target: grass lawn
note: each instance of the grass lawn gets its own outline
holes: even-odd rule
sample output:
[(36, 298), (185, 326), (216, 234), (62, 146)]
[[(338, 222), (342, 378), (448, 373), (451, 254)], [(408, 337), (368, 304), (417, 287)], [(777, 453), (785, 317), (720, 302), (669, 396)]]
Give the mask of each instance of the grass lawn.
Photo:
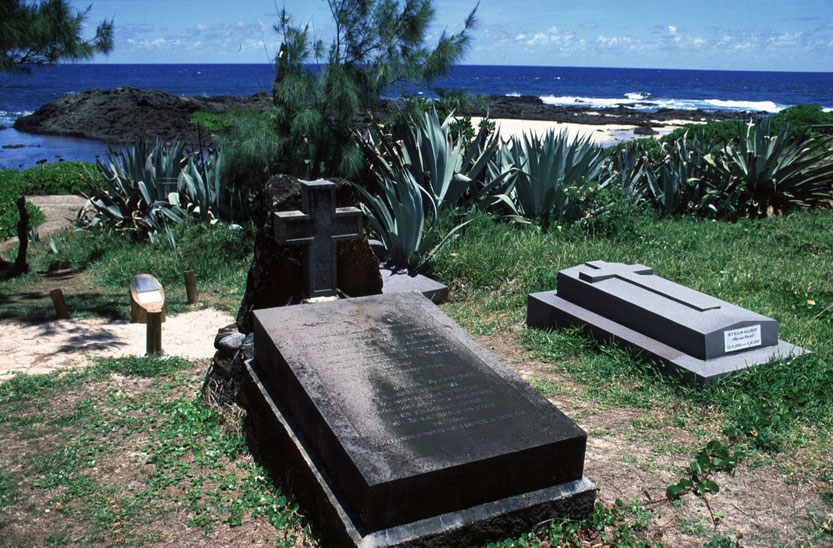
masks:
[[(599, 487), (597, 512), (583, 523), (547, 523), (520, 539), (507, 539), (498, 546), (656, 545), (677, 546), (833, 546), (833, 457), (830, 447), (833, 418), (833, 211), (826, 210), (735, 223), (638, 217), (611, 236), (554, 227), (547, 231), (480, 216), (436, 255), (429, 274), (451, 286), (451, 299), (443, 309), (589, 432), (585, 475)], [(317, 546), (303, 513), (258, 464), (244, 445), (238, 412), (210, 408), (197, 397), (206, 364), (175, 359), (129, 358), (101, 360), (85, 370), (41, 376), (20, 375), (0, 387), (0, 545), (242, 545)], [(663, 376), (631, 350), (596, 343), (575, 330), (557, 332), (524, 327), (526, 294), (554, 288), (557, 271), (593, 259), (649, 264), (659, 275), (779, 320), (781, 338), (814, 351), (815, 355), (795, 362), (755, 368), (704, 389), (695, 389)], [(195, 268), (211, 304), (234, 313), (241, 297), (251, 253), (251, 230), (188, 227), (175, 253), (164, 243), (132, 242), (120, 235), (73, 232), (58, 239), (58, 254), (37, 243), (31, 255), (37, 273), (0, 284), (0, 320), (49, 319), (52, 306), (43, 290), (63, 273), (78, 290), (78, 298), (69, 293), (69, 306), (88, 315), (120, 316), (129, 275), (150, 271), (165, 284), (180, 280), (182, 269)], [(692, 492), (665, 503), (666, 487), (687, 479), (700, 484), (707, 477), (719, 488), (702, 497)], [(692, 469), (692, 460), (714, 441), (704, 459), (713, 466), (724, 448), (738, 463), (720, 463), (714, 473)], [(171, 292), (168, 301), (184, 303), (184, 296)]]

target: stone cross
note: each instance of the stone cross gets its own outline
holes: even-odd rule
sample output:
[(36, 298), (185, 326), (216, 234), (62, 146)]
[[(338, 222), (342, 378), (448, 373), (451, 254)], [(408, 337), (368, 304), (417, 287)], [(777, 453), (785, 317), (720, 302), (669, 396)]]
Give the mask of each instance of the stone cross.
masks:
[(273, 219), (274, 234), (278, 243), (286, 245), (302, 245), (306, 247), (304, 263), (304, 293), (310, 298), (336, 295), (337, 271), (336, 267), (337, 241), (360, 238), (362, 233), (362, 212), (356, 207), (335, 208), (335, 183), (323, 181), (301, 181), (302, 211), (275, 212)]
[(687, 306), (699, 312), (703, 312), (720, 308), (721, 301), (717, 299), (667, 280), (653, 275), (653, 268), (638, 264), (630, 265), (619, 263), (610, 263), (603, 261), (592, 261), (584, 264), (592, 270), (582, 270), (578, 278), (589, 283), (595, 283), (614, 278), (618, 279), (660, 296)]

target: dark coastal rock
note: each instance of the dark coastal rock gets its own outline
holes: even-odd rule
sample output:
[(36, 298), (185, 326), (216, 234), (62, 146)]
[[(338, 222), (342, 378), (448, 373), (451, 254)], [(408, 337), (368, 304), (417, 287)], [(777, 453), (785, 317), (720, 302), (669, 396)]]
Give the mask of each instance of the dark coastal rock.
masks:
[(111, 144), (130, 144), (138, 136), (151, 136), (158, 135), (167, 140), (179, 136), (189, 145), (207, 144), (213, 142), (215, 135), (189, 122), (193, 112), (223, 113), (234, 107), (265, 108), (270, 102), (269, 98), (261, 95), (249, 98), (235, 97), (208, 97), (204, 98), (175, 96), (158, 90), (147, 90), (128, 87), (90, 90), (66, 96), (37, 109), (33, 114), (19, 118), (14, 125), (15, 129), (29, 133), (79, 137), (99, 140)]
[[(237, 326), (240, 332), (249, 334), (252, 330), (252, 310), (282, 306), (300, 302), (303, 297), (302, 269), (303, 247), (280, 245), (275, 241), (271, 216), (274, 212), (301, 209), (300, 183), (295, 177), (280, 175), (269, 179), (264, 189), (263, 200), (258, 216), (259, 229), (256, 236), (254, 258), (247, 277), (246, 290), (237, 317)], [(344, 294), (355, 297), (382, 293), (382, 281), (377, 260), (366, 239), (337, 242), (337, 286)], [(331, 179), (336, 185), (336, 202), (339, 207), (354, 206), (357, 200), (349, 183), (343, 179)]]
[(650, 126), (641, 126), (634, 129), (633, 132), (636, 135), (644, 135), (646, 136), (655, 135), (659, 133)]

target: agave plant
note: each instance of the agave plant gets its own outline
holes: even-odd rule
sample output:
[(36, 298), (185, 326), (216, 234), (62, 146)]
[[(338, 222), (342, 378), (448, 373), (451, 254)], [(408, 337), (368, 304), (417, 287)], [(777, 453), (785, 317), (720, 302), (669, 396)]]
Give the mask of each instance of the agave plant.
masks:
[(107, 181), (106, 188), (92, 188), (92, 194), (79, 217), (79, 223), (86, 225), (107, 224), (118, 229), (139, 230), (153, 238), (154, 234), (164, 232), (175, 249), (176, 243), (172, 225), (181, 224), (189, 215), (196, 215), (203, 221), (218, 217), (230, 220), (246, 220), (249, 215), (248, 203), (244, 194), (236, 188), (227, 184), (221, 174), (221, 153), (209, 153), (204, 162), (197, 162), (194, 155), (186, 156), (178, 138), (168, 145), (157, 137), (152, 146), (145, 139), (138, 139), (134, 146), (119, 152), (109, 149), (106, 163), (99, 160), (96, 165)]
[(369, 221), (371, 228), (380, 238), (388, 255), (387, 259), (396, 266), (412, 269), (419, 265), (435, 241), (439, 216), (437, 207), (433, 196), (418, 184), (409, 170), (402, 165), (381, 172), (379, 176), (379, 185), (382, 195), (373, 195), (360, 185), (354, 185), (365, 200), (359, 205)]
[(671, 215), (688, 212), (703, 212), (717, 209), (710, 197), (714, 196), (714, 187), (716, 175), (711, 163), (709, 153), (713, 146), (713, 142), (700, 140), (696, 135), (689, 140), (685, 134), (669, 145), (658, 165), (653, 171), (645, 174), (647, 191), (647, 195), (651, 201), (663, 215)]
[(468, 181), (454, 176), (460, 173), (464, 157), (464, 147), (461, 139), (455, 140), (450, 133), (449, 125), (453, 118), (453, 112), (441, 123), (436, 110), (432, 104), (431, 110), (411, 119), (411, 123), (399, 128), (399, 132), (402, 142), (402, 160), (411, 172), (414, 179), (430, 192), (436, 203), (439, 210), (455, 205), (468, 188)]
[(608, 178), (610, 182), (630, 192), (636, 202), (640, 201), (642, 197), (647, 190), (650, 173), (649, 166), (649, 156), (641, 145), (636, 144), (622, 148), (616, 153), (608, 155), (607, 167), (609, 174)]
[(581, 185), (585, 181), (595, 181), (604, 186), (608, 183), (609, 174), (605, 169), (605, 154), (602, 148), (592, 144), (590, 137), (576, 137), (570, 140), (566, 132), (557, 133), (551, 129), (541, 139), (536, 135), (524, 134), (522, 138), (515, 137), (498, 152), (502, 157), (499, 163), (515, 165), (517, 171), (512, 178), (509, 191), (499, 197), (505, 204), (509, 205), (515, 214), (526, 219), (538, 219), (546, 225), (551, 218), (569, 214), (569, 210), (573, 205), (562, 189), (567, 186)]
[[(176, 182), (184, 156), (181, 144), (177, 138), (169, 147), (158, 136), (151, 147), (146, 139), (138, 138), (133, 146), (120, 151), (108, 148), (107, 163), (97, 160), (97, 168), (107, 181), (107, 185), (104, 189), (92, 188), (92, 196), (88, 201), (88, 205), (106, 216), (119, 228), (136, 228), (138, 220), (147, 216), (150, 206), (155, 203), (168, 201), (169, 195), (176, 190)], [(98, 222), (94, 216), (93, 221)]]
[(807, 140), (805, 133), (789, 134), (786, 126), (776, 135), (771, 135), (769, 119), (754, 123), (746, 135), (726, 145), (721, 154), (707, 159), (724, 180), (721, 193), (736, 195), (738, 214), (750, 217), (765, 217), (771, 212), (783, 212), (794, 207), (811, 207), (830, 200), (833, 181), (833, 152), (828, 145), (830, 140), (820, 143)]
[(233, 223), (247, 222), (251, 217), (251, 209), (247, 193), (243, 188), (232, 183), (223, 175), (222, 166), (222, 152), (212, 152), (206, 154), (204, 161), (199, 163), (193, 155), (189, 158), (187, 168), (182, 170), (179, 175), (177, 188), (189, 211), (199, 217), (202, 222), (217, 219)]
[(513, 164), (500, 161), (504, 158), (498, 154), (502, 143), (497, 132), (487, 137), (488, 117), (481, 122), (478, 133), (468, 147), (462, 161), (462, 172), (455, 175), (458, 179), (466, 184), (468, 189), (464, 197), (464, 202), (467, 209), (480, 211), (485, 210), (500, 201), (495, 197), (506, 192), (517, 169)]

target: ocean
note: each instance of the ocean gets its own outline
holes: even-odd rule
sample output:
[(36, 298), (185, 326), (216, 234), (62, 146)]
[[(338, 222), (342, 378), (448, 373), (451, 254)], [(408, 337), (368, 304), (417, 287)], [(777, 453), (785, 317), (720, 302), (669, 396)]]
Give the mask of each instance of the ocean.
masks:
[[(545, 103), (567, 106), (611, 107), (620, 105), (639, 110), (653, 111), (662, 108), (717, 110), (750, 110), (774, 113), (795, 104), (816, 104), (833, 111), (833, 73), (767, 72), (567, 67), (479, 66), (465, 65), (456, 67), (445, 77), (433, 83), (432, 89), (464, 89), (473, 94), (539, 96)], [(244, 96), (270, 91), (274, 75), (272, 66), (265, 64), (135, 65), (86, 64), (65, 64), (37, 69), (30, 74), (0, 74), (0, 126), (11, 126), (18, 117), (31, 113), (40, 106), (68, 94), (89, 89), (127, 86), (158, 89), (177, 95), (210, 96), (223, 95)], [(105, 147), (94, 141), (31, 136), (7, 129), (0, 131), (0, 146), (25, 145), (17, 148), (0, 148), (0, 166), (29, 166), (37, 158), (52, 161), (57, 158), (90, 160)], [(436, 97), (431, 90), (409, 90), (427, 97)]]

